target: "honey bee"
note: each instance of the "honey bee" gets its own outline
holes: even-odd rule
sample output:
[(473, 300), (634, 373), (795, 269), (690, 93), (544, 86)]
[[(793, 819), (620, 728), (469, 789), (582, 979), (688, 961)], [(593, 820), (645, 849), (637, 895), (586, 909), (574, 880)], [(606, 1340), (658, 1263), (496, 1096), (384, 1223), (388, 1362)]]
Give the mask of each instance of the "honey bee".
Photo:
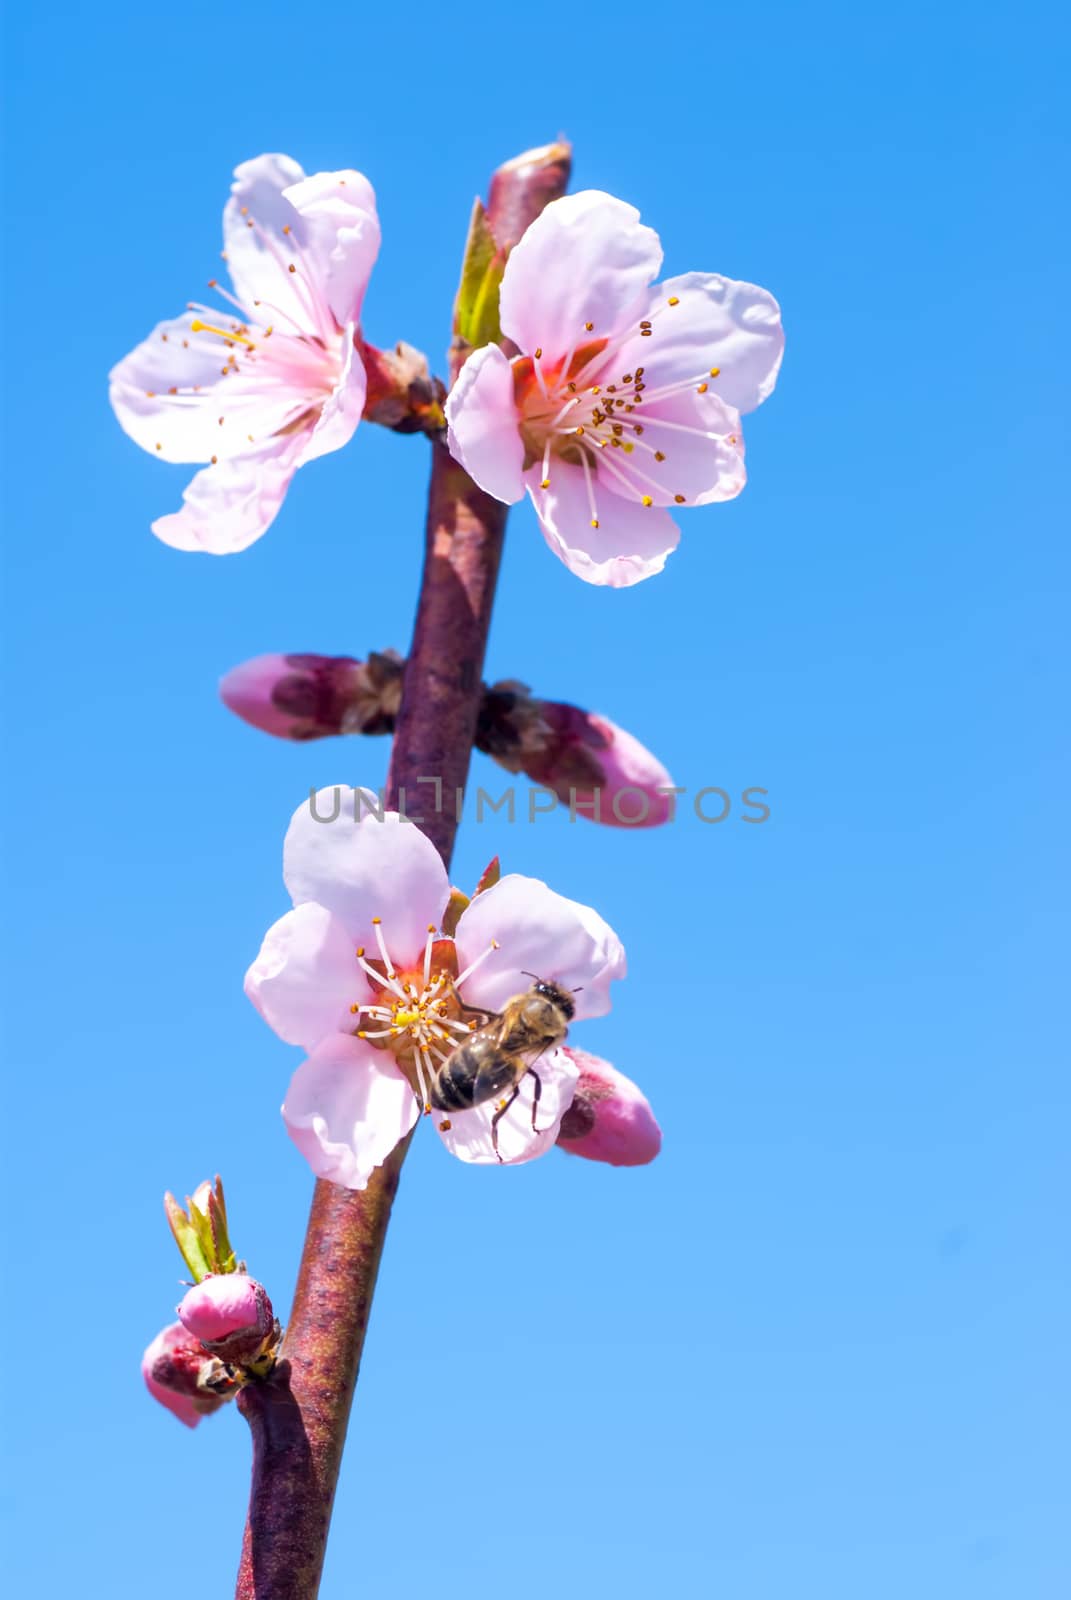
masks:
[(533, 1077), (532, 1129), (534, 1133), (543, 1084), (533, 1064), (545, 1051), (562, 1043), (575, 1011), (572, 993), (554, 982), (525, 973), (534, 979), (531, 989), (511, 999), (501, 1013), (476, 1013), (488, 1019), (473, 1033), (460, 1043), (434, 1072), (429, 1091), (430, 1105), (441, 1112), (468, 1110), (506, 1092), (491, 1120), (493, 1150), (499, 1161), (503, 1160), (498, 1147), (498, 1125), (518, 1097), (524, 1076)]

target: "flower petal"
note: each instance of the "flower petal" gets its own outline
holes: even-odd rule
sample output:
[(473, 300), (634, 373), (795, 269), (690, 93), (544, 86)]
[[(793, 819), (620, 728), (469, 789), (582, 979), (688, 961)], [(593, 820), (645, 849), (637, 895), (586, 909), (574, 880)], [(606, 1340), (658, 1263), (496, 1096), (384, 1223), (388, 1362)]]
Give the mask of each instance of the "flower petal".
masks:
[(359, 321), (365, 290), (379, 250), (381, 237), (373, 188), (365, 176), (353, 170), (322, 172), (296, 182), (284, 190), (284, 196), (304, 220), (306, 226), (302, 254), (310, 272), (316, 274), (320, 289), (340, 326)]
[[(192, 328), (202, 314), (187, 313), (157, 324), (152, 333), (114, 367), (110, 375), (109, 399), (123, 430), (145, 450), (171, 462), (196, 462), (248, 453), (248, 434), (261, 440), (290, 424), (308, 402), (298, 392), (279, 386), (269, 389), (241, 371), (221, 372), (233, 351), (218, 334)], [(218, 328), (229, 333), (236, 325), (232, 314), (223, 310), (218, 317)]]
[(337, 384), (324, 403), (301, 460), (302, 465), (340, 448), (349, 442), (359, 423), (363, 412), (367, 388), (366, 369), (354, 343), (355, 325), (350, 323), (345, 330), (343, 345), (343, 369)]
[(304, 273), (288, 273), (291, 262), (297, 266), (292, 249), (303, 246), (307, 236), (306, 225), (283, 192), (306, 176), (297, 162), (282, 154), (266, 154), (237, 166), (230, 196), (223, 213), (224, 254), (237, 297), (248, 309), (263, 301), (287, 332), (321, 334), (324, 330), (314, 313)]
[(351, 1189), (363, 1189), (374, 1171), (413, 1127), (419, 1113), (416, 1097), (390, 1055), (350, 1036), (336, 1035), (323, 1041), (294, 1073), (282, 1112), (289, 1136), (300, 1149), (316, 1176)]
[(307, 800), (295, 811), (284, 844), (284, 879), (296, 905), (312, 899), (335, 913), (355, 943), (375, 951), (374, 917), (382, 917), (382, 932), (396, 965), (411, 966), (424, 950), (429, 923), (438, 927), (450, 893), (448, 876), (436, 849), (413, 823), (402, 820), (397, 813), (386, 811), (380, 821), (376, 798), (368, 792), (341, 785), (319, 791), (313, 805)]
[(462, 971), (496, 941), (500, 947), (487, 956), (461, 987), (466, 1005), (500, 1011), (510, 999), (531, 987), (532, 973), (579, 991), (575, 996), (576, 1020), (600, 1016), (610, 1011), (609, 982), (626, 974), (625, 952), (615, 933), (594, 909), (558, 894), (541, 881), (512, 873), (475, 897), (461, 915), (455, 937)]
[(352, 1028), (350, 1005), (372, 999), (371, 988), (357, 962), (353, 941), (342, 923), (321, 905), (306, 901), (280, 918), (268, 931), (257, 956), (246, 974), (245, 993), (270, 1026), (284, 1041), (312, 1050), (326, 1035)]
[(626, 500), (627, 486), (609, 472), (592, 475), (598, 526), (592, 528), (592, 511), (582, 468), (558, 461), (553, 464), (548, 490), (541, 489), (538, 468), (527, 473), (526, 481), (546, 542), (573, 573), (591, 584), (626, 588), (662, 570), (666, 559), (679, 543), (679, 529), (667, 511), (655, 505), (644, 507), (638, 498)]
[[(527, 230), (508, 258), (500, 294), (501, 329), (527, 355), (542, 347), (548, 358), (562, 358), (585, 339), (599, 339), (623, 330), (631, 312), (659, 270), (663, 254), (657, 233), (640, 223), (637, 209), (601, 191), (591, 190), (567, 196), (548, 205)], [(636, 310), (637, 323), (643, 312)]]
[(778, 303), (764, 288), (714, 274), (691, 272), (664, 281), (651, 290), (647, 313), (652, 329), (649, 339), (635, 335), (625, 342), (615, 360), (624, 363), (623, 369), (642, 363), (647, 393), (654, 393), (660, 384), (687, 380), (704, 381), (729, 405), (744, 413), (755, 409), (774, 389), (783, 354), (784, 338)]
[[(626, 439), (634, 449), (603, 450), (597, 461), (607, 487), (636, 504), (649, 494), (654, 506), (695, 505), (731, 499), (741, 492), (746, 482), (743, 439), (739, 414), (709, 390), (700, 393), (695, 385), (686, 390), (654, 401), (643, 407), (642, 424), (626, 423)], [(642, 438), (627, 439), (628, 428), (637, 426)], [(603, 502), (600, 496), (599, 507), (601, 522)]]
[(570, 1153), (616, 1166), (632, 1166), (650, 1163), (661, 1150), (662, 1135), (649, 1103), (637, 1085), (603, 1059), (583, 1051), (565, 1049), (581, 1072), (574, 1096), (560, 1129), (557, 1144)]
[(562, 1117), (570, 1107), (580, 1073), (568, 1052), (558, 1048), (539, 1057), (531, 1065), (540, 1083), (540, 1099), (535, 1103), (536, 1082), (531, 1070), (520, 1080), (517, 1097), (497, 1123), (498, 1155), (495, 1151), (492, 1122), (503, 1097), (494, 1098), (468, 1111), (434, 1114), (440, 1139), (449, 1151), (463, 1161), (479, 1164), (515, 1164), (526, 1162), (544, 1154), (556, 1140)]
[(468, 357), (446, 402), (449, 448), (454, 457), (485, 492), (510, 505), (524, 496), (523, 464), (524, 448), (518, 425), (511, 363), (497, 346), (488, 345)]
[(183, 493), (183, 509), (156, 520), (151, 527), (158, 538), (174, 548), (222, 555), (245, 549), (263, 534), (275, 518), (306, 447), (311, 431), (274, 438), (260, 449), (230, 460), (221, 460), (197, 473)]

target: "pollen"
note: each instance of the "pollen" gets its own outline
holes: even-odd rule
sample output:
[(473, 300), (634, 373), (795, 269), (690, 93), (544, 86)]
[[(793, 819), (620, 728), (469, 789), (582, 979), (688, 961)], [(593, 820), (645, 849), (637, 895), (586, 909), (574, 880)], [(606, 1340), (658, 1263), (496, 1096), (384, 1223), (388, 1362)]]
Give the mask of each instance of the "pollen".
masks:
[(650, 495), (643, 495), (641, 504), (646, 508), (650, 508), (654, 502)]
[(680, 493), (674, 495), (675, 503), (680, 504), (684, 504), (686, 497)]
[(541, 489), (545, 490), (550, 487), (550, 478), (543, 478), (540, 485)]
[(718, 367), (712, 367), (710, 370), (710, 377), (715, 378), (719, 376), (721, 369)]
[(664, 453), (660, 451), (656, 450), (655, 453), (655, 461), (663, 462), (666, 458)]
[(443, 1132), (451, 1130), (452, 1124), (449, 1119), (443, 1119), (439, 1124), (439, 1131)]
[(597, 518), (592, 518), (590, 524), (593, 529), (598, 529), (599, 525), (599, 522)]
[(675, 306), (679, 304), (679, 297), (673, 296), (668, 298), (668, 304), (671, 306)]
[(706, 393), (708, 390), (708, 385), (705, 381), (697, 386), (697, 393), (702, 394)]
[(585, 331), (593, 331), (594, 325), (593, 321), (586, 321), (585, 324)]

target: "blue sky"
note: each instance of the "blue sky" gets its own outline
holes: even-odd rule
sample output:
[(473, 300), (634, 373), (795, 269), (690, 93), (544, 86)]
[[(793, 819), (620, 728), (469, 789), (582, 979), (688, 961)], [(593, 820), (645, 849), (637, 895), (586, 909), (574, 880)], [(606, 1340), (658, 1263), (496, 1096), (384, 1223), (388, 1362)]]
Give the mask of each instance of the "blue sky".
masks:
[(356, 165), (377, 185), (385, 244), (365, 307), (368, 337), (417, 343), (440, 369), (469, 205), (497, 161), (563, 132), (575, 142), (575, 182), (625, 196), (662, 235), (668, 272), (705, 268), (767, 284), (783, 303), (789, 345), (780, 387), (747, 429), (751, 483), (737, 503), (689, 514), (665, 574), (625, 593), (583, 586), (548, 554), (525, 507), (512, 518), (487, 670), (605, 712), (655, 748), (681, 785), (769, 789), (769, 823), (678, 824), (640, 835), (554, 820), (463, 829), (454, 876), (469, 884), (491, 854), (600, 909), (625, 939), (632, 970), (610, 1017), (576, 1035), (646, 1086), (665, 1128), (664, 1154), (650, 1170), (620, 1173), (558, 1156), (506, 1173), (467, 1170), (424, 1137), (408, 1161), (377, 1296), (322, 1593), (461, 1596), (674, 1592), (762, 1600), (1057, 1600), (1071, 1579), (1061, 1517), (1067, 1494), (1066, 1030), (1058, 1011), (1066, 877), (1065, 311), (1066, 21), (1055, 6), (934, 5), (564, 10), (192, 4), (175, 13), (132, 5), (26, 9), (9, 20), (7, 622), (11, 762), (6, 790), (9, 1113), (13, 1135), (7, 1396), (14, 1591), (138, 1600), (229, 1592), (247, 1489), (245, 1425), (229, 1411), (188, 1435), (141, 1391), (137, 1359), (181, 1294), (159, 1196), (224, 1172), (237, 1244), (286, 1315), (312, 1183), (277, 1116), (295, 1058), (243, 999), (241, 975), (284, 901), (281, 835), (310, 784), (381, 781), (385, 743), (283, 746), (232, 720), (215, 698), (219, 675), (256, 652), (406, 647), (418, 574), (425, 447), (372, 429), (301, 475), (270, 534), (247, 554), (214, 561), (164, 549), (148, 523), (177, 505), (186, 474), (145, 457), (118, 431), (105, 400), (108, 367), (218, 270), (219, 217), (234, 164), (265, 149), (289, 151), (309, 170)]

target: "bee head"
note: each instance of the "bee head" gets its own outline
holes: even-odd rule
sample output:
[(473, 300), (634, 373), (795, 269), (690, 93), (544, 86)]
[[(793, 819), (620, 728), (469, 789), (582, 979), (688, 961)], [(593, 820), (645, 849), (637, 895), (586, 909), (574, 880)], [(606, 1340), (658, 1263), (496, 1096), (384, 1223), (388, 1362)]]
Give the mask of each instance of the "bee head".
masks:
[(542, 979), (531, 973), (524, 973), (533, 978), (532, 992), (549, 1000), (560, 1009), (568, 1020), (572, 1020), (575, 1012), (575, 1005), (571, 992), (552, 980)]

